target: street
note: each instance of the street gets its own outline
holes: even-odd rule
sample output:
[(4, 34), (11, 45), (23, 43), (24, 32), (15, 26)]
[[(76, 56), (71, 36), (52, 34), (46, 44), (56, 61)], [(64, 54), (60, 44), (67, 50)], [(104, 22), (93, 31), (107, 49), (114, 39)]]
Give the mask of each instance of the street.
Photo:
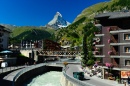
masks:
[[(83, 83), (87, 83), (97, 86), (125, 86), (123, 84), (119, 84), (115, 81), (107, 80), (99, 78), (95, 76), (91, 77), (86, 73), (84, 74), (85, 76), (85, 80), (82, 80)], [(67, 69), (66, 72), (67, 74), (73, 77), (73, 72), (83, 72), (82, 68), (81, 70), (81, 65), (76, 64), (78, 65), (74, 64), (69, 64)]]

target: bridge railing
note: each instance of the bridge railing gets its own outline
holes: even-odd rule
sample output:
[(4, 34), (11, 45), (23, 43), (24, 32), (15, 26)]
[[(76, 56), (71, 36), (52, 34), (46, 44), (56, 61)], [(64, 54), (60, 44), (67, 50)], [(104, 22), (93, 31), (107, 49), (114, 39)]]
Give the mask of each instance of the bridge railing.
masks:
[(80, 54), (80, 51), (43, 51), (39, 53), (42, 55), (47, 56), (49, 55), (50, 56), (75, 56)]
[(76, 79), (73, 77), (67, 74), (64, 69), (65, 67), (63, 69), (63, 74), (66, 79), (71, 82), (77, 86), (96, 86), (91, 84), (87, 83), (84, 83), (77, 79)]

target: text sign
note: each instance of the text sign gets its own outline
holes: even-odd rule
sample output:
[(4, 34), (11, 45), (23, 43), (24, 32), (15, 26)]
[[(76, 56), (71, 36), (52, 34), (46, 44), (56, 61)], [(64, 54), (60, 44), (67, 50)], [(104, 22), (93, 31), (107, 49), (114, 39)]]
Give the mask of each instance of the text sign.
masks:
[(130, 77), (130, 71), (121, 71), (121, 78), (128, 78), (129, 75)]

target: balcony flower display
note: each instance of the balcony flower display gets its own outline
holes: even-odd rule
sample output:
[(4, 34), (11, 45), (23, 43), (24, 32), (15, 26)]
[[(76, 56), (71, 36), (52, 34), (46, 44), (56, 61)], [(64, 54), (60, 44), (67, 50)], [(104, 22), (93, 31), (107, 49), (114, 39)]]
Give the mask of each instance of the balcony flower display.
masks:
[(109, 28), (108, 26), (107, 31), (110, 31), (110, 27)]
[(105, 63), (106, 67), (111, 68), (113, 68), (115, 66), (111, 63)]
[(110, 39), (108, 39), (108, 43), (110, 43)]
[(112, 51), (108, 51), (108, 55), (110, 55)]

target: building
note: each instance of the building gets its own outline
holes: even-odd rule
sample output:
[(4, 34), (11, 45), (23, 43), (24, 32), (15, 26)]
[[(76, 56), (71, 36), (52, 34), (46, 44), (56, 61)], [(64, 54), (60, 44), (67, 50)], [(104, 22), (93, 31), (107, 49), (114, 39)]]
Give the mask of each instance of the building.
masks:
[(8, 49), (9, 37), (9, 36), (11, 32), (10, 30), (1, 25), (0, 26), (0, 51), (4, 49)]
[(115, 78), (119, 78), (121, 80), (126, 80), (130, 74), (130, 12), (128, 11), (123, 11), (121, 12), (114, 12), (99, 14), (95, 16), (95, 20), (99, 22), (96, 22), (95, 25), (96, 26), (99, 28), (99, 32), (95, 32), (95, 40), (94, 45), (95, 43), (95, 49), (94, 53), (96, 58), (100, 57), (101, 59), (102, 57), (101, 62), (102, 63), (104, 64), (102, 65), (105, 70), (104, 70), (104, 78), (107, 78), (108, 75), (105, 75), (105, 74), (110, 74), (107, 72), (110, 72), (111, 68), (113, 72), (111, 72), (114, 76)]
[(44, 44), (43, 48), (44, 46), (43, 50), (53, 50), (51, 51), (56, 50), (61, 50), (61, 48), (60, 44), (51, 40), (47, 39), (45, 39), (44, 42), (43, 46)]

